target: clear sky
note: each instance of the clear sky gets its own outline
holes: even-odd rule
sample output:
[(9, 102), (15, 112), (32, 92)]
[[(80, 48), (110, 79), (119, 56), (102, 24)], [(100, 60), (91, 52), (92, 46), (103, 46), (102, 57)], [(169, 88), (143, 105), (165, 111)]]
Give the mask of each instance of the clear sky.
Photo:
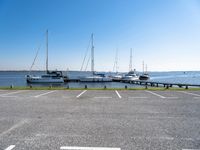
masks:
[[(37, 49), (41, 47), (33, 69), (45, 69), (45, 30), (49, 30), (49, 69), (74, 70), (80, 70), (87, 48), (91, 34), (94, 33), (95, 59), (95, 70), (100, 71), (112, 71), (115, 59), (116, 48), (118, 51), (118, 61), (119, 71), (129, 71), (130, 48), (133, 48), (133, 65), (138, 71), (142, 71), (142, 60), (148, 65), (148, 71), (200, 70), (200, 0), (0, 0), (0, 70), (28, 70), (30, 67), (36, 54)], [(87, 69), (90, 70), (90, 64)]]

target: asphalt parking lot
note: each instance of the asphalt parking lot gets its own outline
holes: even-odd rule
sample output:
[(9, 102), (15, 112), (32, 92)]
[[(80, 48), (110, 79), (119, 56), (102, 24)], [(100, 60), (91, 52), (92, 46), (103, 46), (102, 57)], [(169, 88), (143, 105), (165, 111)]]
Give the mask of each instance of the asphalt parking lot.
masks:
[(200, 91), (168, 91), (110, 90), (50, 90), (23, 90), (19, 91), (11, 90), (0, 90), (0, 150), (78, 150), (140, 150), (144, 149), (153, 150), (196, 150), (200, 149)]

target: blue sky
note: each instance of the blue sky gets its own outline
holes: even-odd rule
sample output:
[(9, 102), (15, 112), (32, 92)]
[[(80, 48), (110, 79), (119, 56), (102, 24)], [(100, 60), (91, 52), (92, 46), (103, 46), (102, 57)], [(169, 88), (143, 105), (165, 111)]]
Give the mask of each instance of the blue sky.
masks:
[[(33, 69), (45, 70), (45, 30), (49, 30), (49, 69), (74, 70), (80, 70), (85, 53), (86, 52), (91, 33), (94, 33), (95, 57), (95, 70), (100, 71), (113, 71), (116, 49), (118, 49), (118, 61), (119, 71), (128, 71), (129, 67), (130, 48), (133, 48), (133, 65), (138, 71), (142, 71), (142, 61), (146, 62), (149, 71), (200, 70), (200, 0), (0, 0), (0, 70), (28, 70), (33, 62), (37, 49), (41, 46), (37, 60)], [(87, 69), (90, 70), (90, 64)]]

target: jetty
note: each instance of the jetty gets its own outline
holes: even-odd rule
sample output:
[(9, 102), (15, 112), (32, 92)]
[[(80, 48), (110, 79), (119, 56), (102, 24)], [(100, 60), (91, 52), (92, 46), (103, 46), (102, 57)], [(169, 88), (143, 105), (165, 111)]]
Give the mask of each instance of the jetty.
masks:
[(176, 83), (169, 83), (163, 82), (147, 81), (138, 80), (136, 81), (129, 81), (128, 83), (132, 84), (141, 85), (155, 87), (161, 87), (161, 86), (166, 88), (167, 89), (171, 87), (175, 87), (184, 88), (184, 86), (187, 90), (189, 87), (200, 87), (200, 85), (198, 84), (192, 84)]

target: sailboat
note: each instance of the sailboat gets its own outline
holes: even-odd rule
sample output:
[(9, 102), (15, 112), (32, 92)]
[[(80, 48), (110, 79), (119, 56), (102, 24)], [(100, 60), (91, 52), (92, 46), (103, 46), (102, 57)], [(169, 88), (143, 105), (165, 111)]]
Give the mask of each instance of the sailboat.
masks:
[(146, 67), (146, 71), (144, 71), (144, 60), (143, 63), (143, 74), (139, 76), (139, 80), (148, 80), (150, 77), (148, 73), (147, 72), (147, 64)]
[[(49, 71), (48, 68), (48, 29), (46, 32), (46, 74), (40, 76), (36, 75), (32, 75), (29, 73), (30, 74), (26, 76), (26, 81), (29, 83), (63, 83), (66, 78), (66, 77), (63, 76), (62, 71)], [(34, 62), (37, 56), (37, 53), (36, 56), (34, 60)]]
[(112, 81), (119, 81), (117, 82), (121, 81), (122, 77), (122, 75), (118, 73), (118, 50), (117, 48), (116, 53), (115, 60), (113, 69), (113, 73), (114, 71), (115, 73), (112, 77)]
[(92, 75), (90, 76), (81, 77), (80, 80), (80, 82), (107, 82), (112, 81), (112, 79), (108, 77), (105, 76), (105, 74), (96, 74), (94, 70), (94, 45), (93, 38), (94, 40), (93, 35), (92, 33), (91, 38), (91, 69)]
[(136, 72), (135, 68), (133, 71), (132, 66), (132, 48), (130, 51), (130, 61), (129, 68), (129, 72), (127, 74), (126, 73), (124, 77), (122, 77), (122, 81), (126, 81), (124, 82), (128, 81), (126, 82), (131, 81), (139, 80), (139, 76), (134, 72)]

